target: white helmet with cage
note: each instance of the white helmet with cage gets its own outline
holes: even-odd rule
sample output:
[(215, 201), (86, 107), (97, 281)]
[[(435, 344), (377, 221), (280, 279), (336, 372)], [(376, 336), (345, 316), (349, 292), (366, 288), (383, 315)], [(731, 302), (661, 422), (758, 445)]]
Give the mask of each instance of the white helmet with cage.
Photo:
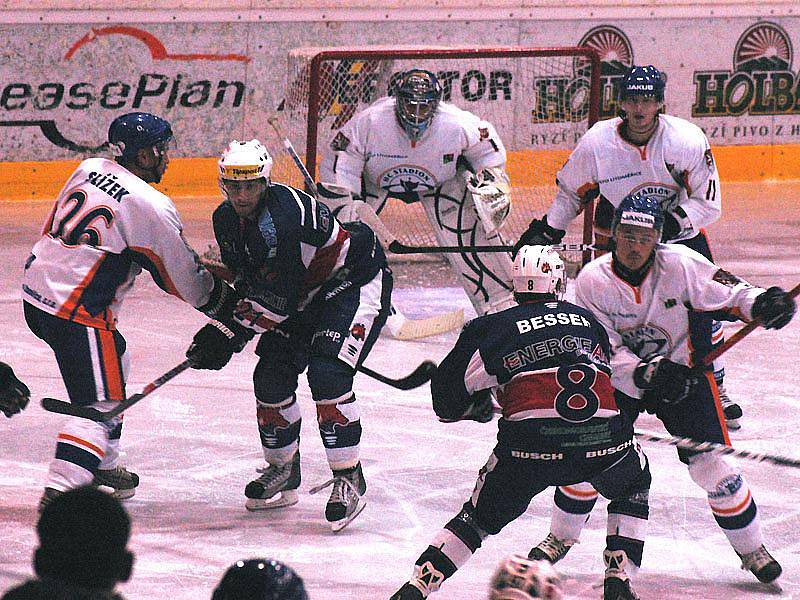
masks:
[(248, 141), (241, 141), (233, 140), (222, 154), (218, 162), (220, 185), (222, 180), (243, 181), (254, 180), (262, 178), (268, 181), (273, 162), (272, 158), (266, 148), (256, 138)]
[(549, 294), (560, 300), (566, 292), (566, 271), (564, 262), (558, 254), (551, 246), (533, 245), (521, 246), (514, 260), (512, 271), (512, 280), (515, 294)]
[(549, 562), (542, 560), (532, 560), (518, 554), (514, 554), (504, 559), (494, 573), (491, 583), (489, 600), (532, 600), (537, 599), (560, 600), (564, 598), (561, 580), (558, 574)]

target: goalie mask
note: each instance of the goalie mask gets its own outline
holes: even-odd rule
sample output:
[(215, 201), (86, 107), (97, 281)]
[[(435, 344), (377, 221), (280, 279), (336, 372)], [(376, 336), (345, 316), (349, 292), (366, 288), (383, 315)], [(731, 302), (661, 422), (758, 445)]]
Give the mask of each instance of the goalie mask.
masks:
[(289, 567), (280, 561), (265, 559), (251, 559), (238, 561), (229, 568), (214, 591), (212, 600), (309, 600), (302, 579)]
[(508, 557), (501, 562), (494, 574), (491, 583), (491, 591), (490, 600), (531, 600), (536, 599), (559, 600), (564, 598), (560, 577), (550, 563), (542, 560), (534, 561), (517, 554)]
[(427, 129), (432, 121), (442, 95), (442, 88), (435, 75), (430, 71), (415, 69), (403, 73), (396, 86), (394, 92), (396, 99), (396, 116), (401, 126), (412, 141), (417, 141)]
[(521, 247), (514, 260), (512, 271), (512, 280), (515, 294), (543, 294), (550, 295), (559, 300), (563, 298), (566, 291), (566, 272), (564, 262), (555, 250), (549, 246), (533, 246), (527, 245)]

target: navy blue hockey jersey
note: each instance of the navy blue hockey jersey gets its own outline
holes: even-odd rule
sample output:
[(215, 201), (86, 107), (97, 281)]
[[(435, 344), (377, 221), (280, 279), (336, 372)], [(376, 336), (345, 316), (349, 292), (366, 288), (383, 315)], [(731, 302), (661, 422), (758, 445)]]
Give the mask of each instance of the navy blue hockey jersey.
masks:
[(501, 312), (476, 318), (465, 326), (455, 346), (442, 362), (431, 382), (434, 409), (441, 418), (454, 419), (461, 417), (472, 404), (472, 395), (481, 390), (492, 389), (502, 410), (501, 432), (505, 430), (525, 438), (529, 447), (563, 450), (571, 447), (583, 449), (613, 441), (621, 429), (628, 429), (617, 418), (619, 413), (611, 383), (610, 346), (607, 333), (590, 312), (576, 305), (562, 301), (523, 303)]
[(240, 219), (230, 202), (224, 201), (213, 213), (214, 233), (220, 248), (222, 261), (235, 275), (235, 288), (248, 299), (238, 305), (236, 316), (242, 323), (261, 334), (301, 310), (322, 290), (329, 294), (336, 289), (362, 285), (373, 279), (386, 262), (385, 255), (372, 230), (362, 224), (348, 224), (347, 230), (338, 222), (325, 205), (306, 193), (286, 185), (271, 183), (263, 206), (255, 219)]

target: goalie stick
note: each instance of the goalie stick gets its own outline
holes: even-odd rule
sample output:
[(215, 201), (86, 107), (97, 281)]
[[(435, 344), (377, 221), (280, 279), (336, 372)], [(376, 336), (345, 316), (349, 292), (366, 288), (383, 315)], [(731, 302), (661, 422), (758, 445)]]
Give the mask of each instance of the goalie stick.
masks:
[[(50, 412), (85, 418), (98, 422), (106, 422), (111, 420), (190, 367), (190, 362), (185, 360), (147, 385), (140, 393), (134, 395), (119, 403), (112, 409), (108, 411), (102, 411), (91, 407), (78, 405), (48, 397), (42, 399), (41, 404), (44, 409)], [(426, 360), (416, 367), (409, 375), (396, 379), (391, 378), (361, 365), (357, 370), (383, 383), (401, 390), (410, 390), (425, 384), (429, 381), (436, 369), (436, 363)]]
[[(396, 306), (392, 305), (392, 311), (386, 326), (394, 339), (405, 340), (412, 340), (436, 335), (460, 328), (464, 323), (464, 310), (460, 309), (422, 319), (408, 319)], [(267, 120), (303, 177), (308, 193), (315, 194), (316, 190), (316, 184), (295, 149), (288, 137), (284, 135), (277, 116), (273, 116)], [(361, 220), (365, 223), (375, 232), (381, 243), (387, 245), (397, 240), (391, 233), (369, 204), (361, 202), (357, 211)]]

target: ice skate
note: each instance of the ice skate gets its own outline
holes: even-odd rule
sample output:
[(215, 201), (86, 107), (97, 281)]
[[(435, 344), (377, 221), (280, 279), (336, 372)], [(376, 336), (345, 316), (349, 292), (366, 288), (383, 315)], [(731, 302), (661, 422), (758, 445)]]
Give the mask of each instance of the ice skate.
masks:
[(251, 511), (273, 509), (293, 505), (298, 502), (297, 490), (301, 482), (300, 463), (299, 451), (294, 454), (291, 461), (281, 465), (268, 464), (265, 468), (256, 469), (262, 475), (248, 484), (245, 489), (246, 503), (246, 508)]
[(781, 575), (782, 569), (780, 565), (769, 553), (762, 544), (757, 550), (747, 554), (738, 554), (742, 560), (742, 569), (751, 571), (761, 583), (772, 583)]
[(117, 467), (110, 469), (98, 469), (94, 477), (92, 484), (95, 486), (105, 486), (113, 489), (112, 496), (117, 499), (122, 500), (132, 498), (135, 494), (136, 488), (139, 484), (139, 478), (137, 474), (128, 470), (124, 467)]
[(743, 416), (743, 412), (739, 404), (730, 399), (723, 384), (718, 384), (718, 388), (720, 400), (726, 423), (728, 429), (733, 431), (741, 429), (741, 425), (739, 419)]
[(417, 588), (407, 582), (396, 592), (391, 596), (389, 600), (421, 600), (427, 597)]
[(575, 540), (562, 540), (556, 537), (552, 533), (548, 533), (545, 539), (541, 542), (528, 553), (528, 558), (532, 560), (545, 560), (553, 564), (562, 559), (577, 541)]
[(43, 494), (40, 499), (37, 510), (40, 515), (46, 507), (51, 502), (57, 497), (64, 492), (49, 487), (45, 487)]
[(603, 557), (606, 568), (604, 582), (604, 593), (603, 600), (640, 600), (631, 587), (629, 576), (626, 571), (626, 567), (629, 563), (627, 555), (624, 550), (604, 550)]
[(332, 479), (309, 490), (312, 495), (331, 485), (334, 485), (331, 494), (326, 506), (326, 518), (330, 523), (333, 531), (338, 532), (348, 525), (364, 508), (366, 504), (365, 496), (366, 486), (360, 462), (354, 468), (342, 470), (334, 470)]

